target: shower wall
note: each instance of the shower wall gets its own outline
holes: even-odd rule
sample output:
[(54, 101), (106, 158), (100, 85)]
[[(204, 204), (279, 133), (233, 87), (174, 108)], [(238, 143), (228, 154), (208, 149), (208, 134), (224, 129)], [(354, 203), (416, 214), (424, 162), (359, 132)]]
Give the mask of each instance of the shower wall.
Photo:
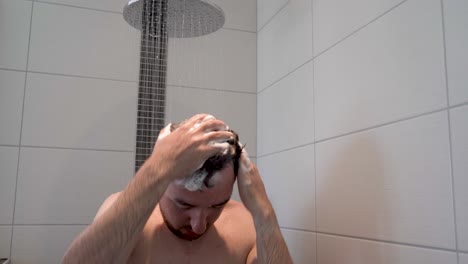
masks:
[(396, 263), (400, 264), (431, 263), (468, 264), (468, 165), (468, 50), (468, 16), (468, 2), (463, 0), (384, 0), (380, 1), (312, 0), (258, 0), (258, 106), (258, 144), (257, 161), (295, 263), (335, 264), (340, 263)]
[[(133, 176), (136, 121), (140, 34), (124, 22), (121, 13), (126, 0), (102, 0), (98, 1), (60, 0), (31, 1), (27, 0), (0, 0), (0, 258), (11, 256), (13, 263), (58, 263), (72, 239), (90, 223), (103, 200), (112, 193), (121, 190)], [(217, 1), (226, 14), (225, 27), (209, 37), (209, 41), (198, 39), (170, 43), (179, 51), (173, 54), (168, 66), (174, 74), (169, 74), (167, 106), (167, 121), (179, 121), (201, 111), (212, 113), (224, 119), (238, 131), (255, 158), (256, 152), (256, 5), (251, 1)], [(181, 49), (185, 45), (193, 51)]]

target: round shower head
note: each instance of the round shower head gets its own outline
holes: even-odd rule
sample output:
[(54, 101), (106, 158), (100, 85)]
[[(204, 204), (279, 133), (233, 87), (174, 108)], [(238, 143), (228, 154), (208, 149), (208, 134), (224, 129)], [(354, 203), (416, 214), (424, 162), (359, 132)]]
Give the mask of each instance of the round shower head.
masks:
[[(224, 25), (225, 19), (224, 13), (221, 8), (212, 3), (202, 0), (148, 0), (155, 2), (168, 1), (167, 8), (167, 31), (168, 37), (177, 38), (181, 38), (196, 37), (206, 35), (216, 31)], [(123, 17), (133, 27), (139, 30), (142, 30), (142, 18), (144, 2), (146, 0), (130, 0), (124, 8)]]

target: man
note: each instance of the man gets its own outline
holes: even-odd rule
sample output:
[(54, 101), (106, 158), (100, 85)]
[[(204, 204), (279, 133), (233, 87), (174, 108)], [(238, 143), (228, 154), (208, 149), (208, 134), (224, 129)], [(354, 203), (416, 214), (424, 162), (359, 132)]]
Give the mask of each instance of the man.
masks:
[[(267, 196), (256, 166), (251, 163), (245, 150), (241, 149), (237, 136), (229, 130), (225, 123), (209, 115), (204, 114), (194, 116), (176, 128), (168, 126), (162, 130), (155, 144), (153, 152), (126, 188), (121, 192), (110, 196), (100, 208), (93, 223), (76, 238), (65, 255), (62, 263), (271, 263), (292, 263), (290, 256), (280, 231), (274, 211)], [(238, 183), (239, 192), (243, 205), (230, 199), (236, 175)]]

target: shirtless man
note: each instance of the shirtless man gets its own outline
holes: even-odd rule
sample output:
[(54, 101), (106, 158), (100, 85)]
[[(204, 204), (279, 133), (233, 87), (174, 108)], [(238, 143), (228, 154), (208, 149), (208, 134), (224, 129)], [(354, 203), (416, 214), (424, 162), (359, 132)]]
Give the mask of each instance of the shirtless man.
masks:
[[(112, 195), (103, 203), (93, 222), (74, 240), (63, 259), (63, 263), (188, 263), (292, 263), (288, 250), (283, 238), (273, 209), (256, 166), (251, 163), (246, 152), (240, 148), (236, 134), (228, 130), (224, 122), (206, 114), (194, 116), (175, 129), (171, 129), (171, 124), (162, 130), (150, 156), (123, 191)], [(227, 157), (221, 164), (214, 162), (214, 173), (209, 177), (202, 173), (202, 178), (197, 176), (214, 156)], [(238, 189), (243, 204), (230, 199), (237, 172)]]

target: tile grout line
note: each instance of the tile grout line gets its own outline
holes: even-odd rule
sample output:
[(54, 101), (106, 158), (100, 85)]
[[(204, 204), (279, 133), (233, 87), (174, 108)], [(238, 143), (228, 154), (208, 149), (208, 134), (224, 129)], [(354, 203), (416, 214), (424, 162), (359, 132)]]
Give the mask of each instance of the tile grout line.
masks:
[(350, 37), (359, 32), (368, 26), (395, 9), (404, 3), (408, 1), (409, 0), (403, 0), (403, 1), (397, 4), (388, 10), (381, 14), (376, 17), (367, 23), (353, 31), (333, 44), (332, 44), (327, 48), (315, 55), (313, 54), (311, 59), (309, 59), (304, 63), (297, 67), (293, 69), (289, 72), (284, 75), (271, 83), (264, 88), (259, 91), (259, 93), (263, 92), (264, 90), (268, 89), (280, 81), (306, 64), (316, 59), (333, 48), (341, 43)]
[(61, 223), (59, 224), (20, 224), (8, 225), (4, 225), (0, 224), (0, 227), (4, 227), (23, 226), (87, 226), (91, 224), (65, 224)]
[[(119, 12), (115, 11), (101, 9), (93, 8), (86, 7), (73, 5), (60, 3), (54, 2), (50, 2), (43, 0), (33, 0), (32, 2), (40, 3), (45, 4), (61, 6), (67, 7), (76, 8), (87, 10), (103, 12), (108, 13), (123, 15), (123, 12)], [(122, 7), (122, 11), (123, 9), (125, 7)]]
[[(456, 107), (447, 107), (449, 108), (444, 107), (439, 109), (434, 110), (420, 114), (413, 115), (408, 117), (398, 119), (384, 123), (349, 132), (335, 136), (330, 137), (319, 140), (318, 141), (310, 142), (299, 145), (268, 153), (260, 155), (257, 154), (258, 157), (261, 158), (288, 151), (299, 148), (314, 144), (321, 143), (340, 138), (356, 134), (363, 132), (369, 131), (387, 126), (415, 119), (437, 113), (445, 111)], [(468, 105), (468, 102), (462, 105)], [(460, 105), (455, 106), (460, 108)]]
[[(317, 216), (317, 186), (317, 161), (316, 146), (315, 142), (313, 146), (314, 159), (313, 163), (314, 167), (314, 229), (317, 230), (318, 217)], [(313, 115), (313, 141), (316, 142), (316, 107), (315, 74), (315, 61), (311, 60), (312, 66), (312, 93)], [(314, 9), (315, 0), (311, 0), (311, 11), (310, 9), (312, 21), (311, 20), (312, 49), (312, 57), (314, 52), (314, 41), (315, 37), (313, 13)], [(319, 256), (318, 243), (318, 237), (319, 236), (315, 235), (315, 264), (318, 264)]]
[(223, 90), (212, 88), (198, 87), (181, 85), (171, 84), (167, 84), (167, 86), (169, 86), (181, 88), (194, 89), (211, 91), (220, 92), (227, 92), (243, 94), (257, 95), (257, 92), (249, 92), (239, 91), (227, 90)]
[[(278, 9), (259, 29), (257, 28), (257, 33), (258, 33), (264, 29), (280, 12), (289, 4), (289, 0), (287, 0), (285, 4)], [(257, 26), (258, 28), (258, 18), (257, 20)], [(258, 9), (257, 11), (257, 16), (258, 14)], [(258, 2), (257, 0), (257, 4), (258, 6)]]
[(333, 236), (342, 238), (346, 238), (358, 240), (362, 240), (377, 243), (382, 243), (392, 245), (401, 246), (405, 246), (423, 249), (434, 250), (448, 252), (458, 254), (456, 253), (460, 251), (453, 249), (442, 248), (438, 247), (421, 245), (394, 241), (378, 239), (362, 237), (333, 233), (329, 232), (315, 231), (298, 228), (282, 227), (281, 228), (283, 229), (303, 232), (310, 233)]
[(446, 109), (447, 114), (447, 118), (449, 146), (450, 171), (452, 187), (452, 197), (453, 215), (454, 231), (455, 247), (457, 251), (457, 263), (460, 263), (459, 251), (457, 227), (457, 221), (456, 198), (455, 179), (453, 161), (453, 150), (452, 145), (453, 147), (451, 123), (450, 108), (449, 88), (448, 71), (447, 61), (446, 38), (445, 26), (444, 7), (443, 0), (440, 0), (441, 13), (442, 31), (443, 43), (442, 41), (443, 48), (444, 66), (446, 93), (447, 111)]
[(257, 34), (257, 32), (256, 31), (252, 31), (243, 29), (239, 29), (227, 27), (222, 27), (221, 29), (229, 30), (234, 31), (242, 32), (247, 33)]
[(88, 79), (98, 80), (111, 81), (119, 82), (134, 83), (132, 84), (138, 83), (138, 80), (133, 81), (127, 80), (123, 80), (107, 78), (98, 77), (88, 76), (74, 75), (70, 74), (56, 73), (44, 72), (38, 71), (34, 71), (26, 70), (30, 73), (41, 74), (47, 75), (51, 75), (67, 77), (81, 78)]
[[(125, 80), (113, 79), (97, 77), (87, 76), (73, 75), (69, 74), (53, 73), (48, 72), (32, 71), (26, 71), (29, 73), (48, 75), (60, 76), (78, 78), (88, 79), (99, 80), (108, 81), (123, 82), (127, 83), (136, 84), (138, 85), (138, 80), (134, 81)], [(186, 86), (187, 85), (170, 84), (168, 82), (167, 86), (171, 86), (176, 87), (194, 89), (205, 90), (214, 91), (229, 92), (243, 94), (258, 94), (255, 92), (236, 91), (232, 90), (222, 90), (211, 88), (204, 87)], [(1, 68), (0, 69), (1, 70), (10, 71), (27, 72), (23, 70), (21, 70), (5, 69)]]
[[(73, 75), (69, 74), (53, 73), (47, 72), (20, 70), (4, 68), (0, 68), (0, 70), (8, 71), (25, 72), (38, 74), (49, 75), (79, 78), (97, 80), (109, 81), (122, 82), (134, 84), (138, 85), (138, 81), (121, 80), (117, 79), (113, 79), (97, 77), (87, 76)], [(203, 90), (216, 91), (227, 92), (243, 94), (250, 94), (255, 95), (258, 93), (256, 92), (235, 91), (233, 90), (222, 90), (213, 88), (201, 87), (190, 86), (174, 84), (167, 84), (167, 86), (170, 86), (182, 88), (195, 89)]]
[(0, 67), (0, 70), (7, 71), (23, 72), (26, 72), (26, 70), (11, 69), (7, 68)]
[(69, 150), (86, 151), (90, 151), (109, 152), (113, 152), (128, 153), (132, 153), (136, 151), (132, 150), (118, 150), (106, 149), (102, 149), (82, 148), (64, 147), (44, 146), (25, 145), (22, 145), (18, 146), (14, 146), (16, 147), (33, 148), (46, 149), (50, 149)]
[(19, 169), (20, 169), (21, 147), (22, 133), (24, 117), (25, 101), (28, 75), (29, 57), (30, 53), (31, 37), (34, 8), (35, 2), (34, 4), (34, 0), (31, 4), (30, 25), (29, 31), (28, 42), (28, 46), (26, 64), (25, 81), (23, 89), (23, 100), (22, 104), (21, 123), (19, 133), (19, 143), (18, 154), (17, 167), (15, 187), (14, 195), (13, 208), (12, 221), (12, 225), (10, 241), (10, 245), (9, 258), (12, 258), (13, 247), (14, 229), (15, 229), (14, 222), (15, 224), (16, 204), (18, 187)]
[[(316, 150), (317, 144), (313, 143), (314, 155), (314, 188), (314, 214), (315, 222), (314, 227), (316, 231), (317, 229), (318, 218), (317, 215), (317, 185), (317, 157)], [(315, 114), (315, 93), (314, 84), (313, 87), (313, 109), (314, 113), (313, 115), (314, 121), (313, 119), (314, 131), (314, 141), (315, 143), (316, 138), (315, 119), (316, 119)], [(319, 255), (318, 246), (318, 240), (316, 235), (315, 238), (315, 263), (317, 264), (318, 262), (318, 253)], [(312, 75), (314, 80), (314, 73)]]

